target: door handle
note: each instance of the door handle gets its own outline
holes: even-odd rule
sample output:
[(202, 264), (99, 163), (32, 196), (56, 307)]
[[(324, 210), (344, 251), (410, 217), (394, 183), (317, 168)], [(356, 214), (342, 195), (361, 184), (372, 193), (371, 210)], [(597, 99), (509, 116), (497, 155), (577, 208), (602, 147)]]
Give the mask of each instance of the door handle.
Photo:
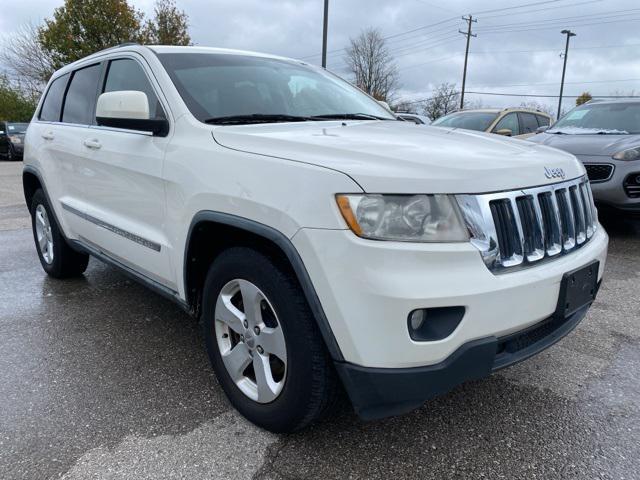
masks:
[(53, 132), (50, 131), (42, 134), (42, 138), (46, 140), (52, 140), (54, 139), (54, 135)]
[(96, 150), (101, 148), (101, 144), (98, 140), (94, 139), (89, 140), (89, 139), (85, 140), (84, 140), (83, 144), (88, 148), (92, 149), (96, 149)]

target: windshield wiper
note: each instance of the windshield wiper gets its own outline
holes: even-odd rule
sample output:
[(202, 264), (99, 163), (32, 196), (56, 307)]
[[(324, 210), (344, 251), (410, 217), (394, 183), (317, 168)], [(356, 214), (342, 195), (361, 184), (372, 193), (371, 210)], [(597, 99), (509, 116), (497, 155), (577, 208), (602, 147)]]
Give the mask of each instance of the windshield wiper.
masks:
[(394, 120), (394, 119), (377, 116), (369, 114), (361, 113), (334, 113), (332, 114), (314, 115), (309, 118), (320, 120), (331, 120), (335, 119), (340, 120)]
[(215, 117), (209, 118), (204, 120), (204, 123), (211, 124), (241, 124), (260, 123), (283, 122), (297, 122), (314, 120), (310, 117), (282, 114), (259, 114), (255, 114), (235, 115)]

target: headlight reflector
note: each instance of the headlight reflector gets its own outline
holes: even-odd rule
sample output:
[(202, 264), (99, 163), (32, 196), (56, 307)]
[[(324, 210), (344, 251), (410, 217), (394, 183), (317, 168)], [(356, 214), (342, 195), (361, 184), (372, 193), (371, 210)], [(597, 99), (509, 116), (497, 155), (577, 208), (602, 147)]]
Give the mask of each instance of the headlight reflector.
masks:
[(621, 151), (613, 155), (613, 159), (625, 161), (631, 161), (640, 159), (640, 146), (637, 147)]
[(454, 199), (447, 195), (393, 195), (371, 194), (348, 194), (337, 196), (337, 202), (344, 219), (355, 234), (364, 238), (379, 240), (417, 242), (462, 242), (470, 240)]

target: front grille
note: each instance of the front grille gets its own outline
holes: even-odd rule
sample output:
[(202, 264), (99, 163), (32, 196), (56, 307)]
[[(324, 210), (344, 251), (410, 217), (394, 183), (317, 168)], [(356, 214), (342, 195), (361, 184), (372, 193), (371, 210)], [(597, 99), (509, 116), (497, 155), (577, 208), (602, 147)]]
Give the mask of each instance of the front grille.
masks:
[(638, 173), (633, 173), (627, 176), (624, 182), (624, 189), (627, 195), (631, 198), (640, 198), (640, 172), (636, 172)]
[(462, 195), (456, 196), (472, 236), (472, 242), (481, 252), (484, 260), (489, 269), (497, 273), (516, 267), (520, 268), (534, 265), (541, 261), (566, 254), (584, 245), (593, 235), (597, 226), (597, 218), (590, 187), (586, 177), (537, 188), (481, 195)]
[(587, 172), (588, 177), (591, 182), (603, 182), (608, 180), (613, 176), (614, 166), (609, 164), (584, 164), (585, 168)]

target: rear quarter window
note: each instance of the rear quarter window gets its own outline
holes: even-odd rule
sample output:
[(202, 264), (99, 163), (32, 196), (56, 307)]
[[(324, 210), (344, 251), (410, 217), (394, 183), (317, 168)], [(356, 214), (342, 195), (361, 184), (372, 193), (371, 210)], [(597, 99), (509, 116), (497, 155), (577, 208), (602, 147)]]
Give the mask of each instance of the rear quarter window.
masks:
[(54, 80), (50, 85), (45, 96), (38, 118), (43, 121), (49, 121), (56, 122), (60, 121), (63, 98), (67, 83), (69, 78), (69, 74), (66, 74)]

